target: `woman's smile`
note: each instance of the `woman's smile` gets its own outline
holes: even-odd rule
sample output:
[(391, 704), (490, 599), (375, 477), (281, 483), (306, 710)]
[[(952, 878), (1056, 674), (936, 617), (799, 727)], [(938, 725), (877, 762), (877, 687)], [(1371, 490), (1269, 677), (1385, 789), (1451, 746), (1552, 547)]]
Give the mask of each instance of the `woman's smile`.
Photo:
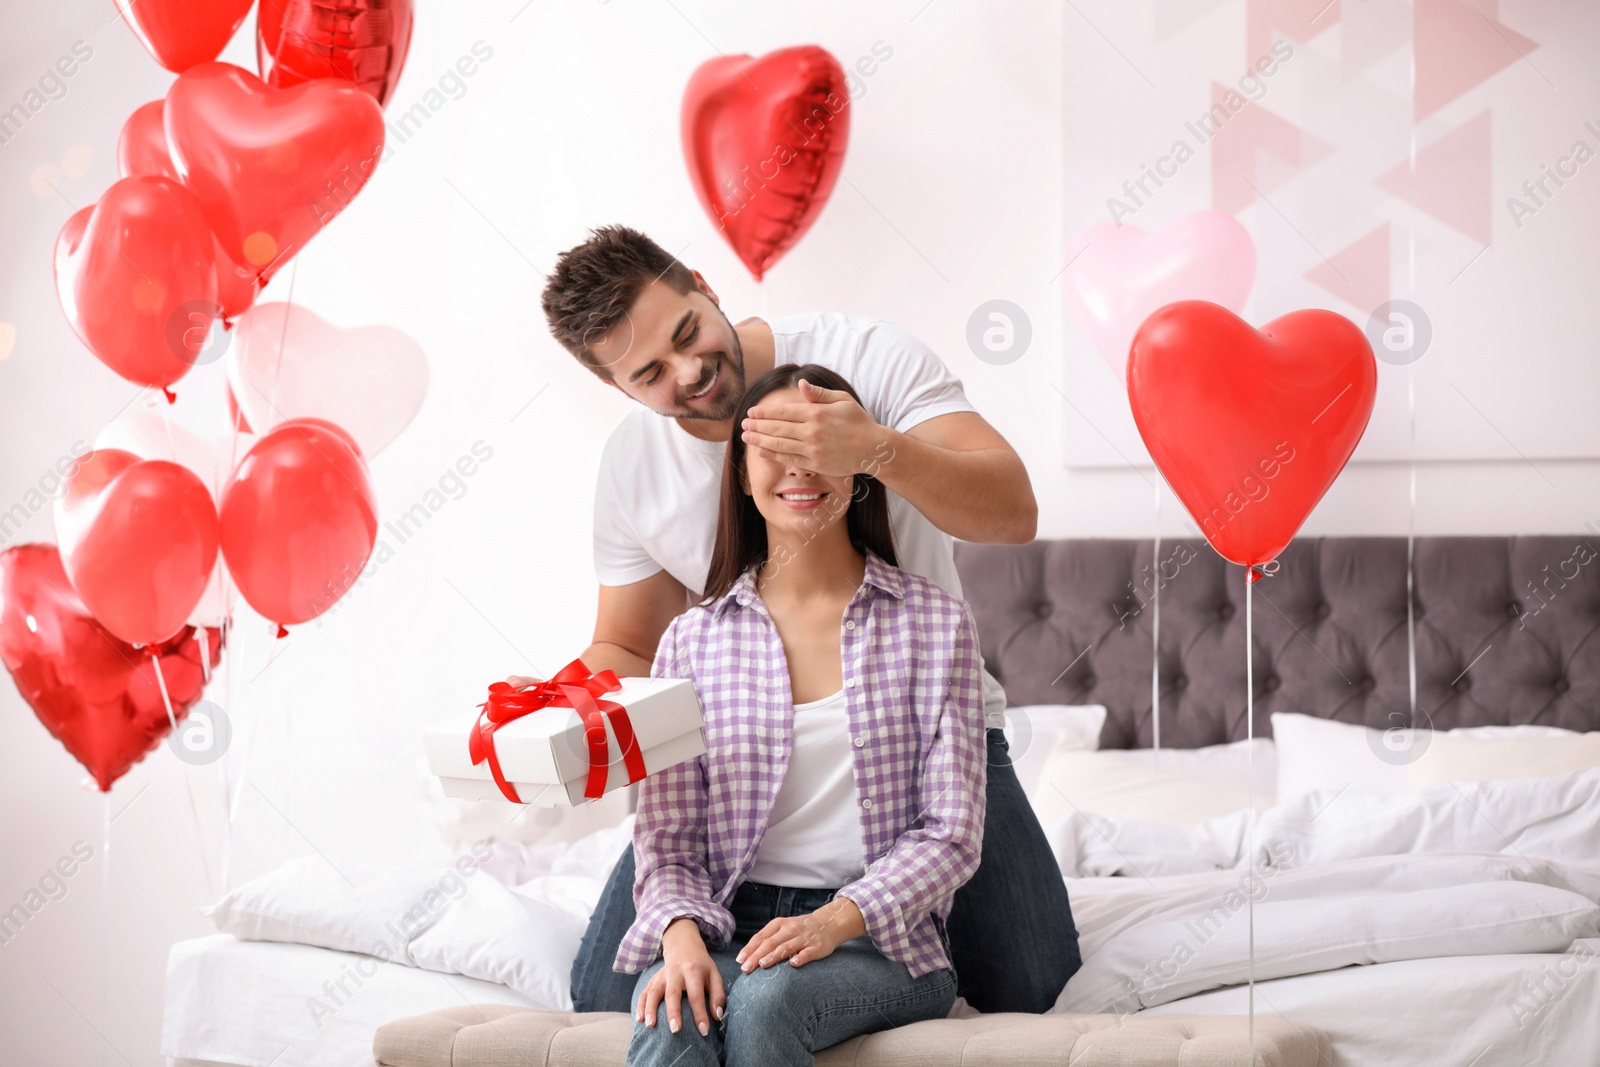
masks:
[(787, 489), (779, 491), (775, 494), (787, 507), (793, 510), (810, 510), (820, 506), (829, 494), (825, 491), (806, 488), (802, 489)]

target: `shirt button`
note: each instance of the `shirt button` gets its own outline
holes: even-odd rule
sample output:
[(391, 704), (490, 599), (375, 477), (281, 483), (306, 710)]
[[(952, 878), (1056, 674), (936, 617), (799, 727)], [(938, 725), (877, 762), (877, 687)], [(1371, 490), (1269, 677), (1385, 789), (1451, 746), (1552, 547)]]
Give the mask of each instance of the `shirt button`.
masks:
[(856, 684), (856, 680), (853, 678), (846, 680), (845, 685), (848, 687), (853, 688)]
[(857, 627), (855, 623), (852, 619), (852, 621), (846, 621), (845, 626), (845, 630), (853, 630)]
[(854, 745), (859, 748), (864, 746), (864, 739), (860, 737), (854, 738)]
[(870, 799), (863, 799), (862, 803), (864, 808), (871, 808), (872, 803)]

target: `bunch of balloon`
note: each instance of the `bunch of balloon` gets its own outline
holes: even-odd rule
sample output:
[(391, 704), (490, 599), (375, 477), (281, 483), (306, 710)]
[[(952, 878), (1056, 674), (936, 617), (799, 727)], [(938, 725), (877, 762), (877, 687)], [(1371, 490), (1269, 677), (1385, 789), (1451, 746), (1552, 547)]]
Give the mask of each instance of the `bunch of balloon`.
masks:
[[(55, 271), (58, 294), (67, 319), (83, 343), (115, 372), (134, 383), (168, 391), (213, 344), (213, 323), (226, 326), (251, 306), (260, 288), (351, 200), (367, 182), (383, 153), (385, 130), (378, 96), (398, 75), (410, 37), (410, 9), (374, 18), (336, 6), (332, 13), (292, 3), (291, 26), (273, 18), (281, 42), (298, 41), (303, 50), (329, 44), (326, 71), (302, 64), (302, 77), (270, 83), (217, 58), (252, 6), (235, 0), (143, 0), (125, 9), (124, 18), (157, 61), (178, 75), (164, 99), (141, 105), (126, 121), (117, 144), (120, 179), (96, 202), (71, 217), (56, 240)], [(355, 83), (338, 64), (348, 27), (381, 25), (390, 33), (381, 85)]]
[[(852, 103), (845, 73), (837, 58), (818, 45), (803, 45), (776, 50), (758, 58), (743, 54), (707, 60), (694, 71), (685, 87), (681, 110), (681, 139), (691, 183), (706, 214), (758, 283), (772, 266), (795, 245), (816, 221), (839, 178), (849, 137)], [(767, 293), (762, 286), (763, 312)]]
[[(141, 105), (126, 119), (117, 143), (118, 181), (64, 224), (54, 246), (54, 276), (61, 307), (74, 332), (95, 357), (127, 381), (166, 393), (159, 417), (136, 407), (111, 425), (64, 475), (54, 513), (58, 545), (21, 545), (0, 555), (0, 654), (30, 707), (105, 791), (178, 724), (212, 678), (232, 626), (232, 593), (237, 591), (283, 635), (284, 627), (324, 612), (365, 564), (376, 539), (376, 507), (365, 462), (415, 415), (428, 377), (420, 348), (396, 330), (322, 331), (319, 344), (291, 341), (290, 306), (268, 304), (263, 321), (281, 323), (271, 376), (261, 373), (262, 331), (252, 331), (255, 360), (227, 384), (229, 446), (220, 451), (172, 420), (173, 387), (214, 349), (219, 332), (247, 322), (262, 287), (348, 205), (370, 180), (386, 146), (382, 109), (403, 69), (411, 35), (411, 0), (346, 0), (277, 6), (257, 12), (257, 58), (262, 77), (217, 59), (252, 9), (251, 0), (144, 0), (120, 7), (121, 16), (156, 61), (176, 75), (164, 98)], [(380, 377), (389, 389), (368, 406), (358, 396)], [(255, 406), (281, 388), (289, 413)]]
[[(1249, 231), (1232, 215), (1213, 209), (1186, 213), (1161, 231), (1150, 234), (1127, 222), (1099, 222), (1080, 231), (1068, 244), (1063, 281), (1067, 308), (1124, 389), (1129, 347), (1140, 324), (1160, 307), (1183, 299), (1207, 300), (1239, 315), (1252, 289), (1256, 271), (1256, 252)], [(1150, 603), (1152, 654), (1151, 677), (1151, 732), (1154, 751), (1161, 753), (1161, 678), (1162, 494), (1159, 482), (1153, 487), (1156, 528), (1148, 584), (1133, 593), (1137, 601)]]
[[(1373, 410), (1377, 380), (1376, 360), (1364, 331), (1344, 317), (1328, 310), (1310, 309), (1288, 313), (1256, 329), (1225, 308), (1207, 301), (1181, 300), (1158, 309), (1140, 325), (1129, 347), (1126, 389), (1139, 432), (1159, 470), (1213, 548), (1226, 559), (1244, 567), (1246, 732), (1249, 758), (1247, 791), (1253, 792), (1253, 585), (1261, 575), (1275, 572), (1277, 558), (1342, 471), (1364, 433)], [(1249, 895), (1251, 971), (1249, 1017), (1254, 1031), (1253, 898)], [(1247, 824), (1247, 855), (1253, 856), (1254, 821)]]

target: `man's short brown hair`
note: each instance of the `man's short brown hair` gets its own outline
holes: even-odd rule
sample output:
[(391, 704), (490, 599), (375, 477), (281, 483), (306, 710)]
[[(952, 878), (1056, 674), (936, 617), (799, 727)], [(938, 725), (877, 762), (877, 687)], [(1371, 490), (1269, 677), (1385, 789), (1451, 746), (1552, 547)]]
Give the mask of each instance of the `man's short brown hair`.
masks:
[(588, 240), (561, 254), (542, 294), (542, 306), (553, 337), (603, 381), (613, 381), (610, 371), (595, 358), (588, 345), (620, 323), (642, 290), (658, 278), (681, 294), (696, 289), (696, 279), (685, 265), (640, 231), (620, 224), (593, 229)]

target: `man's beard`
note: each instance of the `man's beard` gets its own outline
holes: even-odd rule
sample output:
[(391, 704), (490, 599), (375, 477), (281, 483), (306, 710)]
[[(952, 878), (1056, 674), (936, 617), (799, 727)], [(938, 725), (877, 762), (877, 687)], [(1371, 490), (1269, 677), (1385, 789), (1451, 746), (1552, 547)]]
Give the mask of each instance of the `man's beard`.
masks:
[[(723, 318), (732, 339), (732, 358), (728, 359), (719, 354), (717, 365), (712, 367), (712, 375), (716, 374), (719, 365), (723, 379), (717, 386), (728, 398), (723, 408), (714, 410), (702, 410), (680, 406), (675, 417), (681, 419), (724, 421), (732, 418), (745, 390), (744, 361), (741, 341), (731, 322), (719, 306), (713, 305)], [(706, 386), (703, 380), (687, 392), (691, 393)]]

